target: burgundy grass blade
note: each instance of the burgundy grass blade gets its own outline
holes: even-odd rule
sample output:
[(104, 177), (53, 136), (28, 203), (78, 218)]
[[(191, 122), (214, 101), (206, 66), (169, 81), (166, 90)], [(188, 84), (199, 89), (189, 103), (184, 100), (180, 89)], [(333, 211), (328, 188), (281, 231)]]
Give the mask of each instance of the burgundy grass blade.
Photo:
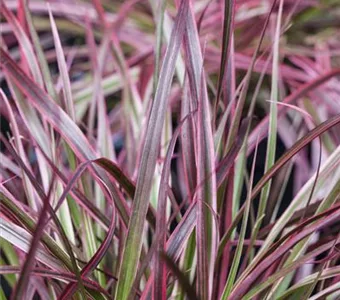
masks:
[(136, 189), (135, 184), (121, 169), (117, 164), (112, 161), (104, 157), (93, 161), (104, 169), (117, 180), (117, 181), (122, 187), (129, 196), (129, 197), (134, 198), (135, 191)]

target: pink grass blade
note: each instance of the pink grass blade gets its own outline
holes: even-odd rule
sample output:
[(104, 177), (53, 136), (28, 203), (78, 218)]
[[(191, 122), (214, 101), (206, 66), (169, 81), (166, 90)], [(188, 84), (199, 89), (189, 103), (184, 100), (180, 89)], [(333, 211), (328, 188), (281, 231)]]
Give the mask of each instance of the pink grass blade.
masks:
[[(283, 166), (292, 158), (303, 148), (316, 138), (331, 128), (336, 126), (336, 125), (340, 124), (340, 113), (319, 125), (299, 140), (282, 156), (276, 162), (262, 177), (258, 183), (257, 183), (252, 192), (252, 199), (254, 199), (259, 193), (268, 180), (274, 176), (281, 168)], [(242, 214), (244, 210), (244, 206), (238, 211), (238, 216)]]
[(304, 147), (313, 140), (318, 137), (323, 133), (340, 123), (340, 113), (324, 122), (316, 127), (303, 137), (295, 143), (293, 147), (288, 150), (273, 166), (267, 171), (255, 187), (253, 191), (252, 197), (253, 199), (257, 195), (268, 180), (285, 164), (294, 156)]
[[(109, 221), (103, 213), (77, 188), (72, 189), (70, 192), (73, 198), (86, 212), (88, 214), (99, 224), (105, 229), (107, 229), (109, 225)], [(60, 171), (46, 155), (42, 152), (47, 162), (53, 171), (58, 177), (62, 182), (65, 187), (69, 182), (68, 178)], [(113, 176), (116, 180), (120, 180), (114, 176)], [(94, 161), (98, 161), (102, 159), (98, 159)]]
[(185, 18), (188, 8), (187, 2), (183, 1), (177, 15), (171, 38), (164, 60), (160, 74), (160, 77), (151, 111), (145, 138), (140, 167), (137, 180), (135, 197), (133, 203), (132, 212), (127, 235), (123, 257), (119, 273), (119, 280), (115, 298), (124, 300), (129, 297), (136, 273), (140, 254), (141, 252), (143, 227), (148, 206), (151, 186), (157, 158), (157, 154), (161, 137), (170, 86), (174, 72), (176, 60), (182, 40), (184, 34)]
[(332, 240), (331, 242), (325, 243), (309, 252), (297, 260), (280, 269), (280, 270), (269, 277), (266, 281), (261, 283), (257, 285), (247, 293), (244, 297), (244, 299), (250, 300), (251, 299), (257, 294), (262, 291), (266, 288), (273, 284), (281, 278), (295, 270), (300, 266), (307, 263), (317, 256), (331, 248), (334, 243)]
[(66, 111), (72, 120), (75, 121), (75, 113), (73, 100), (70, 81), (67, 64), (66, 63), (63, 48), (60, 39), (57, 27), (52, 14), (50, 6), (49, 8), (49, 16), (56, 51), (58, 67), (60, 72), (63, 85), (63, 89), (62, 87), (64, 98)]
[[(267, 173), (265, 173), (261, 179), (255, 187), (253, 191), (252, 200), (257, 195), (261, 188), (269, 178), (270, 178), (301, 149), (315, 138), (320, 136), (324, 132), (334, 126), (340, 123), (340, 114), (330, 119), (322, 124), (318, 126), (302, 138), (289, 150), (281, 157)], [(252, 260), (250, 264), (240, 277), (236, 285), (239, 285), (243, 280), (251, 271), (258, 263), (263, 257), (268, 248), (272, 243), (289, 219), (297, 205), (296, 203), (301, 196), (297, 195), (298, 199), (293, 201), (281, 217), (274, 225), (274, 227), (269, 234), (256, 257)], [(312, 178), (308, 183), (311, 190), (315, 182)], [(332, 164), (328, 161), (325, 171), (332, 168)], [(339, 160), (339, 152), (335, 153), (333, 159)], [(244, 206), (240, 209), (239, 214), (243, 212)], [(320, 176), (326, 176), (327, 173), (324, 175), (320, 173)]]
[(197, 212), (197, 224), (196, 229), (198, 276), (197, 285), (201, 299), (210, 299), (212, 291), (212, 284), (214, 265), (214, 260), (216, 255), (217, 239), (216, 225), (211, 211), (217, 212), (216, 191), (216, 177), (214, 163), (215, 154), (211, 124), (211, 120), (209, 103), (203, 67), (203, 58), (197, 30), (192, 11), (190, 11), (187, 18), (186, 43), (187, 58), (188, 64), (188, 72), (191, 90), (193, 94), (193, 100), (198, 103), (197, 130), (197, 181), (203, 183), (198, 189), (196, 193), (198, 209)]
[(37, 54), (37, 59), (39, 63), (42, 75), (45, 85), (47, 91), (50, 96), (57, 101), (57, 96), (54, 85), (51, 73), (49, 69), (48, 63), (46, 58), (44, 52), (42, 45), (37, 32), (34, 26), (33, 20), (31, 12), (28, 8), (28, 4), (27, 1), (23, 1), (23, 7), (27, 24), (36, 54)]
[[(195, 145), (197, 145), (194, 121), (193, 119), (189, 119), (183, 126), (181, 132), (181, 150), (183, 162), (183, 168), (184, 174), (188, 188), (189, 196), (190, 200), (192, 197), (191, 192), (195, 189), (197, 180), (196, 168)], [(193, 100), (190, 91), (188, 81), (186, 78), (184, 85), (183, 96), (181, 103), (181, 117), (183, 118), (190, 113), (190, 111), (194, 110), (195, 105), (193, 104)]]
[[(338, 115), (324, 122), (311, 131), (294, 144), (294, 146), (290, 149), (274, 164), (272, 168), (267, 171), (256, 185), (252, 191), (252, 201), (258, 195), (262, 188), (270, 178), (271, 178), (293, 157), (304, 147), (313, 140), (331, 128), (335, 126), (340, 123), (340, 115)], [(225, 236), (222, 238), (219, 249), (219, 257), (223, 249), (225, 243), (231, 234), (232, 231), (240, 220), (245, 208), (244, 204), (240, 209), (233, 222), (227, 232)]]

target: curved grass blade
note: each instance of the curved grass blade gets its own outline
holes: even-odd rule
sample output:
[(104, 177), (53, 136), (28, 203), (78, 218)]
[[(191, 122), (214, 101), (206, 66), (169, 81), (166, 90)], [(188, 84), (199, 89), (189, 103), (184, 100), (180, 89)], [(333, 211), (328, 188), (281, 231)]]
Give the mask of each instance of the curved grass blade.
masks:
[[(251, 198), (252, 200), (256, 197), (268, 180), (274, 176), (281, 168), (284, 165), (293, 157), (304, 147), (313, 140), (318, 137), (323, 133), (340, 123), (340, 114), (332, 118), (319, 125), (302, 138), (297, 142), (276, 162), (272, 168), (268, 170), (253, 189)], [(227, 231), (225, 235), (221, 240), (218, 253), (219, 253), (218, 258), (223, 250), (225, 243), (229, 239), (231, 234), (233, 230), (241, 219), (242, 214), (244, 213), (245, 205), (243, 205), (240, 209), (229, 229)]]
[(125, 191), (128, 195), (129, 197), (134, 198), (136, 187), (135, 188), (135, 183), (122, 171), (116, 163), (104, 157), (103, 157), (93, 161), (100, 166), (113, 176), (117, 182)]
[(272, 167), (268, 170), (257, 184), (254, 189), (252, 194), (252, 198), (255, 198), (256, 196), (261, 190), (268, 180), (276, 174), (276, 172), (303, 148), (309, 143), (316, 138), (331, 128), (335, 126), (340, 123), (340, 113), (322, 123), (309, 132), (303, 137), (294, 144)]
[[(293, 104), (302, 97), (315, 89), (319, 86), (323, 84), (333, 77), (340, 75), (340, 69), (335, 69), (321, 76), (310, 82), (306, 83), (300, 87), (295, 91), (283, 100), (282, 103), (289, 104)], [(248, 143), (247, 152), (248, 156), (253, 150), (258, 137), (260, 142), (265, 138), (268, 128), (269, 118), (265, 117), (257, 127), (251, 133), (247, 142)], [(278, 108), (278, 118), (284, 114), (288, 109), (289, 107), (281, 104)]]

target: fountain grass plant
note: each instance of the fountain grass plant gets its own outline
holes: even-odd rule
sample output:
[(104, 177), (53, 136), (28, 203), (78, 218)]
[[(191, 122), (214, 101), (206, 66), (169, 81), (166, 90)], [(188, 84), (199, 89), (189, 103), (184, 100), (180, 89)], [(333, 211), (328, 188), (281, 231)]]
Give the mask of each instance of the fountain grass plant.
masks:
[(339, 299), (340, 295), (340, 132), (340, 6), (338, 1), (280, 0), (175, 0), (80, 1), (1, 0), (0, 97), (1, 129), (0, 240), (0, 299), (203, 299), (328, 299)]

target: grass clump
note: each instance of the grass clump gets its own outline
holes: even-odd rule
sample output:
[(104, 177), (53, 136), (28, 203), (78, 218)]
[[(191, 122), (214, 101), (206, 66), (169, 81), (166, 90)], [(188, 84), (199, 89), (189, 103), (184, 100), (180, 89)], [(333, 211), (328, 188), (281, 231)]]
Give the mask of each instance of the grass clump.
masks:
[(284, 0), (262, 1), (99, 1), (7, 1), (1, 1), (0, 96), (1, 129), (0, 248), (1, 299), (272, 299), (335, 299), (339, 298), (340, 154), (340, 89), (340, 37), (338, 33), (340, 7), (336, 1), (296, 1)]

